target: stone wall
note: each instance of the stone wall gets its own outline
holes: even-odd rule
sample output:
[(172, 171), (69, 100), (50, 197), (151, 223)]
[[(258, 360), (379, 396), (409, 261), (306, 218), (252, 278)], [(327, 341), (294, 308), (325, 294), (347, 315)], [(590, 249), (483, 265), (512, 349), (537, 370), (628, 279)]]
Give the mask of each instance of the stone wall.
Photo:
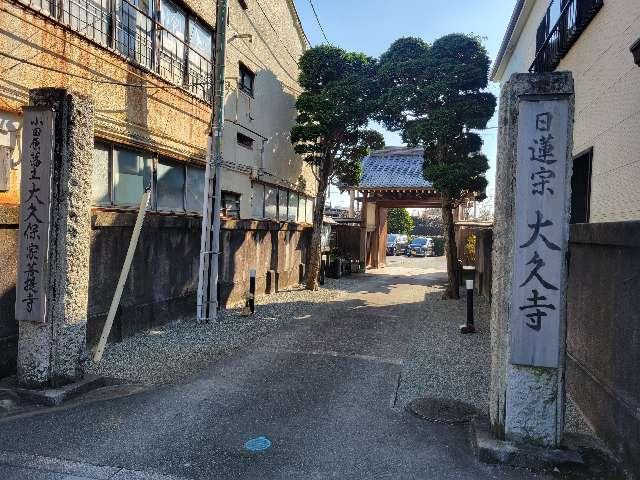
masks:
[[(138, 331), (171, 321), (195, 317), (200, 244), (201, 218), (196, 216), (149, 214), (145, 219), (140, 239), (114, 324), (111, 339), (116, 341), (131, 335)], [(220, 296), (223, 305), (231, 306), (243, 303), (248, 287), (250, 269), (257, 269), (257, 295), (261, 295), (300, 283), (312, 229), (295, 224), (266, 221), (223, 221), (221, 237), (223, 252), (220, 261)], [(94, 210), (92, 216), (89, 300), (88, 341), (90, 345), (97, 343), (117, 282), (132, 232), (136, 214)], [(14, 315), (17, 238), (17, 207), (0, 207), (0, 377), (15, 373), (17, 330)]]
[(627, 462), (640, 479), (640, 382), (640, 297), (637, 292), (640, 279), (640, 222), (618, 222), (610, 223), (573, 225), (571, 230), (567, 329), (567, 390), (595, 430), (609, 445), (614, 452)]

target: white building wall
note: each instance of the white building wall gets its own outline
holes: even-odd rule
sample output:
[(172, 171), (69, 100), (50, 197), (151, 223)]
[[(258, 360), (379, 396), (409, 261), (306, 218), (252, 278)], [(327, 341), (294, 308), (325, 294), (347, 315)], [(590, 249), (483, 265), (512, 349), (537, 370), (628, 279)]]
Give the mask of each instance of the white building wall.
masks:
[[(629, 48), (640, 36), (640, 0), (605, 0), (604, 5), (558, 66), (557, 71), (569, 70), (573, 73), (576, 93), (574, 137), (574, 156), (593, 147), (593, 159), (591, 187), (590, 221), (595, 222), (634, 220), (640, 219), (640, 198), (637, 194), (640, 183), (640, 67), (635, 65)], [(527, 72), (535, 56), (536, 30), (549, 4), (549, 0), (538, 0), (533, 4), (521, 30), (521, 34), (510, 56), (505, 55), (506, 64), (499, 81), (506, 81), (513, 72)]]
[[(262, 194), (262, 188), (253, 188), (254, 181), (260, 181), (288, 188), (315, 197), (316, 181), (311, 170), (294, 151), (290, 141), (290, 129), (294, 125), (296, 116), (295, 101), (302, 88), (297, 84), (298, 68), (296, 61), (306, 49), (306, 43), (296, 25), (297, 19), (288, 0), (262, 0), (260, 4), (264, 10), (264, 15), (257, 3), (249, 0), (247, 10), (243, 10), (238, 2), (230, 2), (230, 21), (226, 60), (227, 93), (225, 107), (224, 160), (235, 173), (230, 175), (225, 171), (223, 181), (223, 189), (241, 194), (241, 218), (255, 217), (257, 196)], [(255, 74), (254, 93), (253, 97), (238, 88), (239, 68), (240, 61)], [(236, 142), (238, 132), (254, 139), (253, 149), (249, 150)], [(298, 182), (301, 175), (305, 180), (302, 185)], [(271, 24), (265, 19), (265, 13), (269, 18)], [(250, 38), (240, 38), (249, 34)]]

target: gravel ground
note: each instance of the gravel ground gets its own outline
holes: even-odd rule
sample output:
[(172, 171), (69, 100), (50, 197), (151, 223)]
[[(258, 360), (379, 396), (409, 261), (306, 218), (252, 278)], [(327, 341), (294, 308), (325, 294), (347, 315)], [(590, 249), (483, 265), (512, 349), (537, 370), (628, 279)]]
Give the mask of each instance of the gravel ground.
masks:
[(112, 343), (108, 345), (101, 363), (97, 365), (91, 363), (89, 369), (90, 373), (153, 385), (183, 382), (200, 372), (217, 357), (251, 343), (256, 339), (278, 327), (284, 322), (300, 314), (297, 302), (322, 303), (338, 299), (354, 289), (357, 282), (352, 278), (339, 279), (327, 279), (324, 287), (313, 293), (300, 287), (282, 291), (277, 294), (258, 298), (256, 302), (256, 313), (251, 316), (243, 316), (241, 309), (233, 309), (220, 312), (217, 322), (198, 324), (195, 319), (176, 322), (141, 332), (118, 343)]
[[(455, 399), (472, 405), (482, 412), (489, 412), (490, 361), (490, 303), (482, 297), (475, 296), (474, 303), (476, 335), (462, 335), (458, 333), (458, 326), (466, 323), (466, 299), (462, 291), (460, 300), (454, 301), (441, 299), (444, 287), (434, 286), (431, 293), (426, 295), (422, 327), (417, 331), (404, 366), (396, 404), (396, 408), (403, 408), (413, 399), (428, 396), (444, 399)], [(592, 431), (571, 399), (567, 398), (565, 421), (566, 432), (592, 435)]]
[(441, 299), (444, 289), (439, 286), (435, 286), (426, 294), (421, 322), (406, 359), (396, 405), (402, 408), (413, 399), (428, 396), (445, 399), (450, 398), (468, 403), (483, 411), (488, 411), (488, 386), (490, 370), (490, 338), (488, 325), (489, 309), (487, 302), (480, 298), (475, 298), (475, 322), (477, 333), (472, 335), (462, 335), (458, 333), (459, 325), (464, 324), (466, 319), (466, 298), (455, 301)]

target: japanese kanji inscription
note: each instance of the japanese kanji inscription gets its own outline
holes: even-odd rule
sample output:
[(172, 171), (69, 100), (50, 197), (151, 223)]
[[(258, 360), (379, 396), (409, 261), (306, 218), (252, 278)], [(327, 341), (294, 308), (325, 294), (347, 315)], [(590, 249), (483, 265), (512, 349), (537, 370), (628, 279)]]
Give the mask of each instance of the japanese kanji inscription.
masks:
[(17, 277), (15, 314), (18, 321), (45, 322), (46, 304), (46, 286), (49, 240), (51, 181), (51, 167), (53, 151), (53, 133), (54, 111), (46, 109), (25, 108), (23, 112), (22, 145), (19, 233), (19, 252)]
[(567, 153), (569, 102), (566, 98), (550, 100), (524, 99), (519, 103), (518, 142), (516, 175), (514, 276), (511, 309), (511, 364), (548, 367), (558, 367), (561, 336), (561, 316), (564, 312), (564, 277), (566, 273), (567, 226), (568, 221), (567, 202)]

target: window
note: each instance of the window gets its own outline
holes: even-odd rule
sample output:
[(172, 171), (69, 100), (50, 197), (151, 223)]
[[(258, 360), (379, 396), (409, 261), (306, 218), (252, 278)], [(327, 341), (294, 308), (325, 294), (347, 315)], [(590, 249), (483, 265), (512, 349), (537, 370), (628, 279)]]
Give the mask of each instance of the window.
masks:
[(185, 209), (189, 212), (196, 212), (201, 214), (202, 212), (204, 201), (205, 175), (205, 169), (191, 166), (186, 166), (186, 182)]
[(116, 48), (124, 55), (135, 60), (139, 64), (149, 69), (152, 68), (153, 37), (152, 4), (149, 0), (116, 0)]
[(288, 191), (284, 189), (278, 189), (278, 221), (283, 222), (288, 220), (287, 210), (288, 204)]
[(184, 206), (185, 169), (183, 165), (171, 163), (164, 160), (159, 160), (157, 165), (156, 194), (156, 202), (158, 210), (173, 211), (184, 211)]
[(298, 215), (298, 221), (302, 223), (308, 222), (308, 220), (306, 217), (306, 197), (305, 197), (301, 195), (299, 198)]
[(581, 223), (588, 223), (590, 216), (591, 175), (593, 150), (591, 149), (573, 159), (573, 171), (571, 181), (571, 211), (570, 224)]
[(162, 0), (161, 5), (161, 23), (163, 28), (161, 32), (161, 45), (159, 51), (159, 70), (161, 75), (166, 78), (177, 84), (184, 83), (186, 15), (182, 9), (169, 0)]
[(131, 150), (118, 148), (113, 150), (114, 161), (113, 170), (113, 203), (116, 205), (131, 206), (135, 206), (139, 205), (142, 194), (146, 187), (151, 187), (152, 160), (151, 156), (142, 154)]
[(159, 211), (202, 213), (204, 197), (205, 170), (199, 167), (165, 159), (155, 159), (152, 153), (143, 153), (106, 144), (96, 143), (94, 148), (92, 182), (92, 205), (97, 206), (137, 207), (145, 187), (152, 186), (153, 198), (152, 206)]
[(96, 144), (94, 150), (92, 169), (92, 204), (100, 206), (111, 204), (111, 197), (109, 177), (110, 167), (110, 150), (108, 146)]
[(254, 184), (252, 188), (253, 188), (253, 192), (252, 213), (253, 218), (259, 218), (257, 219), (265, 218), (265, 186), (260, 184)]
[(52, 18), (81, 35), (103, 46), (114, 50), (143, 67), (160, 75), (206, 101), (211, 100), (212, 45), (213, 31), (193, 14), (169, 0), (117, 0), (17, 0), (23, 4)]
[(277, 220), (278, 218), (278, 188), (265, 187), (265, 217), (270, 219)]
[(308, 198), (306, 204), (306, 218), (308, 223), (313, 223), (313, 217), (314, 203), (312, 198)]
[(242, 146), (249, 149), (253, 149), (254, 140), (250, 137), (239, 132), (237, 134), (237, 143)]
[(299, 196), (293, 192), (289, 192), (288, 211), (288, 221), (293, 222), (298, 222), (298, 208)]
[(188, 53), (188, 59), (189, 63), (188, 68), (188, 84), (191, 92), (203, 98), (208, 98), (210, 95), (210, 85), (212, 57), (212, 33), (196, 19), (189, 19), (189, 43), (192, 48)]
[(221, 205), (222, 215), (226, 217), (240, 219), (240, 195), (236, 193), (222, 191), (222, 200)]
[(254, 88), (255, 74), (247, 67), (244, 64), (240, 63), (239, 70), (239, 89), (252, 96), (254, 95)]
[(253, 218), (266, 218), (283, 222), (289, 222), (312, 223), (313, 199), (288, 188), (278, 187), (265, 184), (256, 183), (253, 184), (254, 197), (253, 206)]
[[(108, 0), (74, 0), (69, 2), (68, 8), (62, 11), (62, 21), (73, 30), (101, 44), (107, 44), (109, 32), (110, 5)], [(49, 3), (42, 0), (38, 3)], [(47, 8), (45, 13), (49, 13), (49, 8)]]
[(536, 34), (536, 50), (535, 57), (529, 71), (534, 72), (549, 72), (554, 70), (604, 4), (604, 0), (552, 0), (538, 27)]

